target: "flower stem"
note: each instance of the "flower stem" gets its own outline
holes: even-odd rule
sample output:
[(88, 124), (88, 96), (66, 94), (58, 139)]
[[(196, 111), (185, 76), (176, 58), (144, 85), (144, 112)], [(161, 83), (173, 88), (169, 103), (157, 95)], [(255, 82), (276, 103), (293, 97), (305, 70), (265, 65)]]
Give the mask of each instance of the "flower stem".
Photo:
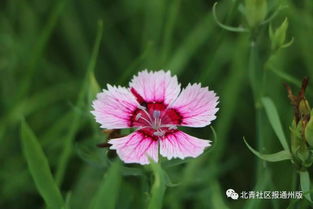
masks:
[[(249, 75), (250, 85), (252, 89), (254, 100), (255, 107), (256, 125), (256, 137), (258, 150), (264, 150), (265, 141), (265, 129), (263, 125), (265, 122), (265, 116), (261, 104), (261, 99), (264, 94), (264, 89), (266, 78), (265, 73), (263, 69), (264, 65), (261, 61), (259, 55), (259, 51), (258, 44), (256, 38), (252, 37), (250, 43), (249, 68)], [(265, 162), (259, 160), (257, 164), (256, 181), (257, 181), (256, 185), (259, 185), (259, 180), (260, 182), (264, 174), (264, 170)]]

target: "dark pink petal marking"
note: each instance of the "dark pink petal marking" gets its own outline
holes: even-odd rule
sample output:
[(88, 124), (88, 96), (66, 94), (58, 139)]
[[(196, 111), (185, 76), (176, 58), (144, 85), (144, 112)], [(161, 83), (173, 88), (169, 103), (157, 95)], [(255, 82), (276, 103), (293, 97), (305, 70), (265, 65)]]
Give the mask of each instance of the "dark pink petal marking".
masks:
[(132, 88), (136, 89), (136, 92), (143, 98), (145, 102), (162, 102), (166, 104), (172, 103), (177, 97), (180, 91), (180, 85), (177, 80), (177, 76), (171, 76), (171, 73), (169, 71), (165, 72), (164, 70), (153, 72), (148, 72), (146, 69), (145, 71), (139, 72), (138, 75), (134, 76), (129, 85)]
[(133, 94), (140, 105), (145, 106), (146, 106), (146, 103), (141, 95), (133, 88), (130, 89), (130, 90), (132, 94)]
[[(138, 108), (133, 111), (133, 113), (130, 118), (130, 126), (132, 127), (149, 126), (152, 124), (147, 123), (147, 119), (149, 122), (153, 116), (153, 112), (156, 111), (160, 111), (160, 115), (161, 121), (163, 125), (180, 125), (182, 122), (182, 117), (178, 111), (174, 109), (170, 108), (167, 108), (167, 104), (166, 106), (165, 104), (160, 102), (161, 103), (145, 103), (146, 109), (146, 111), (143, 110)], [(139, 115), (143, 116), (140, 118), (138, 118), (138, 114)]]

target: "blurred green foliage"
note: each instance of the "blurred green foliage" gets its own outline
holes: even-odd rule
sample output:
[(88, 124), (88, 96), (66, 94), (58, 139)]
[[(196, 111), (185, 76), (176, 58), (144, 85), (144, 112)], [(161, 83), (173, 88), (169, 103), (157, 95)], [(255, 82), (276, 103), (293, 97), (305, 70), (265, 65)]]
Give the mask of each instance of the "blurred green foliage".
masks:
[[(117, 1), (55, 0), (2, 0), (0, 4), (0, 163), (0, 208), (20, 209), (25, 208), (44, 208), (45, 203), (52, 208), (57, 207), (60, 202), (66, 202), (65, 209), (102, 208), (129, 208), (157, 208), (152, 204), (163, 198), (154, 195), (165, 192), (161, 205), (165, 208), (177, 209), (196, 208), (288, 208), (309, 208), (309, 203), (305, 200), (291, 202), (284, 200), (231, 200), (226, 198), (225, 191), (230, 187), (237, 191), (264, 190), (300, 190), (294, 169), (289, 162), (266, 163), (256, 158), (248, 149), (242, 139), (243, 135), (252, 147), (256, 147), (255, 106), (248, 76), (249, 48), (249, 36), (245, 33), (230, 33), (218, 27), (212, 15), (214, 1), (160, 0), (121, 0)], [(107, 139), (90, 114), (92, 100), (100, 88), (105, 88), (106, 84), (127, 85), (132, 75), (145, 68), (154, 70), (168, 69), (177, 74), (184, 87), (190, 82), (199, 82), (215, 90), (220, 97), (220, 110), (213, 124), (217, 134), (214, 149), (196, 159), (163, 162), (163, 170), (157, 166), (122, 165), (113, 161), (115, 154), (106, 148), (100, 149), (95, 145)], [(273, 99), (287, 140), (290, 144), (289, 126), (293, 118), (292, 109), (283, 83), (289, 83), (292, 88), (298, 88), (304, 75), (313, 78), (313, 1), (268, 1), (267, 7), (272, 10), (279, 5), (287, 5), (270, 24), (276, 29), (288, 17), (287, 41), (294, 37), (294, 43), (288, 48), (279, 50), (268, 67), (264, 94)], [(224, 0), (219, 2), (217, 10), (219, 18), (229, 25), (240, 25), (246, 21), (238, 8), (243, 1), (230, 1)], [(272, 129), (269, 120), (264, 118), (261, 151), (266, 154), (281, 151), (281, 146)], [(207, 127), (199, 129), (188, 129), (187, 132), (200, 138), (214, 139), (211, 129)], [(268, 27), (257, 35), (262, 39), (261, 52), (271, 49)], [(163, 178), (168, 178), (176, 184), (169, 184), (165, 191)], [(307, 92), (307, 99), (312, 102), (312, 82)], [(262, 172), (257, 172), (256, 162), (262, 163)], [(21, 131), (21, 119), (26, 117), (27, 125), (24, 121)], [(153, 181), (160, 177), (162, 186)], [(35, 167), (41, 167), (42, 176)], [(103, 25), (103, 33), (99, 25), (99, 20)], [(61, 191), (63, 199), (58, 196)]]

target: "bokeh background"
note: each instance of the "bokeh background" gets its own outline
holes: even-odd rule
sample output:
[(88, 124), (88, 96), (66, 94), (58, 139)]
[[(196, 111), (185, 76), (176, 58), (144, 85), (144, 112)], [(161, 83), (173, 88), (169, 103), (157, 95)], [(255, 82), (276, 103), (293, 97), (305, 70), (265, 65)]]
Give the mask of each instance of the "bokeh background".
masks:
[[(116, 155), (105, 148), (97, 148), (96, 144), (106, 141), (107, 137), (95, 122), (90, 113), (90, 103), (94, 98), (99, 86), (104, 89), (106, 84), (127, 85), (132, 76), (142, 69), (166, 69), (177, 75), (184, 87), (189, 83), (199, 82), (217, 92), (220, 97), (218, 117), (212, 124), (216, 132), (216, 138), (210, 127), (185, 130), (190, 134), (215, 141), (214, 147), (201, 157), (182, 163), (177, 161), (165, 163), (164, 168), (173, 184), (167, 187), (162, 208), (181, 209), (196, 208), (288, 208), (289, 200), (243, 200), (233, 201), (225, 196), (226, 189), (232, 188), (239, 192), (259, 189), (273, 191), (299, 190), (294, 168), (290, 162), (266, 163), (255, 157), (244, 144), (243, 136), (253, 147), (257, 147), (255, 122), (255, 106), (248, 76), (249, 46), (249, 33), (232, 33), (219, 28), (212, 15), (212, 7), (215, 1), (203, 0), (192, 1), (186, 0), (90, 0), (1, 0), (0, 6), (0, 175), (0, 208), (15, 209), (44, 208), (44, 203), (37, 190), (22, 152), (20, 132), (21, 119), (25, 118), (38, 140), (47, 157), (51, 170), (64, 197), (71, 193), (70, 204), (73, 209), (84, 209), (89, 207), (104, 176)], [(268, 2), (269, 14), (279, 5), (287, 5), (272, 22), (273, 27), (278, 27), (286, 16), (289, 21), (287, 39), (294, 37), (294, 43), (288, 48), (279, 50), (267, 73), (265, 95), (271, 97), (278, 110), (285, 133), (289, 140), (289, 126), (294, 115), (283, 84), (288, 83), (296, 92), (304, 75), (313, 78), (313, 1), (277, 1)], [(124, 165), (121, 172), (122, 181), (118, 189), (116, 208), (147, 208), (153, 177), (149, 166)], [(224, 1), (217, 4), (217, 16), (225, 23), (236, 26), (246, 24), (245, 18), (238, 8), (244, 1)], [(268, 154), (282, 149), (269, 123), (266, 119), (263, 125), (263, 145), (260, 151)], [(270, 44), (267, 25), (260, 33), (261, 59), (266, 56)], [(97, 57), (97, 50), (93, 50), (99, 28), (102, 20), (103, 32)], [(299, 200), (290, 208), (309, 208), (309, 203), (305, 200)], [(308, 99), (313, 102), (312, 81), (307, 94)], [(262, 164), (262, 172), (257, 171), (257, 164)]]

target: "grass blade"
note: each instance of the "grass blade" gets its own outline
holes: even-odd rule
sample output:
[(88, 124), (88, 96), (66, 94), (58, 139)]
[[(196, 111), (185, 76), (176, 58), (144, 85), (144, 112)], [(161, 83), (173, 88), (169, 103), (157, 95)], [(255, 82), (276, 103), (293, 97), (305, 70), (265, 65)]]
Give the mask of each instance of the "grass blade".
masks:
[(219, 182), (214, 179), (213, 178), (210, 182), (212, 191), (214, 191), (211, 195), (211, 199), (213, 208), (225, 209), (229, 209), (228, 205), (225, 203), (224, 196), (224, 192), (221, 187), (219, 183)]
[(62, 209), (71, 209), (71, 199), (72, 193), (70, 192), (69, 191), (66, 195), (64, 206), (63, 205)]
[(46, 204), (49, 209), (59, 209), (63, 207), (64, 203), (62, 196), (55, 182), (51, 173), (47, 159), (39, 143), (38, 142), (36, 137), (30, 128), (23, 119), (21, 126), (21, 131), (22, 149), (25, 157), (28, 164), (29, 170), (36, 185), (37, 189), (44, 200)]
[(116, 160), (109, 169), (103, 180), (103, 181), (100, 185), (99, 189), (92, 203), (91, 209), (114, 209), (116, 204), (119, 191), (121, 182), (121, 168), (120, 161)]
[(284, 133), (282, 128), (278, 113), (276, 108), (273, 102), (270, 98), (266, 97), (263, 97), (261, 100), (265, 108), (265, 110), (271, 125), (281, 144), (286, 151), (290, 152), (290, 150)]

